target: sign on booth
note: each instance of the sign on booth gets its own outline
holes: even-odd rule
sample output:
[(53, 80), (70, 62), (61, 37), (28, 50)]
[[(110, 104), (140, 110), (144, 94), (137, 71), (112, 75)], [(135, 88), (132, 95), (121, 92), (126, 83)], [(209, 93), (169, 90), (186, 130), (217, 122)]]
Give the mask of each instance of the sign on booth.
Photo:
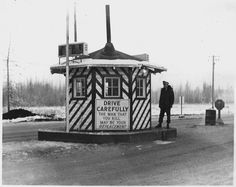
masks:
[(129, 99), (102, 99), (97, 99), (95, 105), (95, 130), (129, 130), (130, 128), (130, 120), (129, 116), (130, 110)]

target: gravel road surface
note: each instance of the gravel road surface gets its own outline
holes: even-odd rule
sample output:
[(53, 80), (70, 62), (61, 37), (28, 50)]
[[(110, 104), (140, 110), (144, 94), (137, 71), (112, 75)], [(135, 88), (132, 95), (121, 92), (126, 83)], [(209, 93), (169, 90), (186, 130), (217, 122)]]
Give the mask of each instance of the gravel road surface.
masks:
[[(226, 125), (218, 126), (204, 126), (204, 118), (190, 119), (174, 119), (171, 125), (177, 128), (177, 139), (172, 141), (159, 141), (130, 144), (102, 144), (104, 145), (36, 141), (37, 137), (34, 133), (41, 128), (63, 128), (63, 122), (54, 122), (58, 125), (49, 122), (17, 124), (3, 124), (3, 138), (2, 183), (6, 185), (27, 185), (31, 184), (44, 185), (233, 185), (233, 164), (234, 130), (233, 126), (234, 120), (233, 116), (222, 117)], [(28, 134), (31, 138), (27, 139)], [(22, 133), (22, 137), (18, 136)]]

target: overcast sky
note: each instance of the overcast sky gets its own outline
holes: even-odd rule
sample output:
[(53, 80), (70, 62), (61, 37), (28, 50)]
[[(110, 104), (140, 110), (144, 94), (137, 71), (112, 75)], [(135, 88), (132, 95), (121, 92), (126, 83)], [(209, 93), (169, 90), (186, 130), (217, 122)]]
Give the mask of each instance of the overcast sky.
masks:
[[(166, 80), (175, 86), (181, 83), (189, 82), (193, 87), (197, 86), (201, 86), (203, 82), (211, 83), (212, 63), (212, 55), (216, 55), (215, 78), (215, 85), (221, 87), (234, 86), (235, 81), (236, 45), (236, 0), (137, 0), (76, 0), (77, 14), (78, 41), (88, 43), (89, 52), (92, 52), (105, 46), (106, 40), (105, 5), (110, 3), (111, 29), (111, 40), (115, 49), (132, 55), (144, 53), (148, 53), (151, 63), (165, 67), (169, 71), (153, 76), (153, 89), (161, 88), (161, 81)], [(73, 34), (73, 7), (74, 1), (46, 0), (1, 0), (0, 10), (1, 28), (0, 56), (3, 67), (3, 80), (5, 80), (6, 73), (6, 61), (7, 53), (10, 40), (11, 40), (10, 56), (11, 72), (11, 80), (16, 82), (21, 81), (26, 81), (27, 79), (52, 81), (56, 83), (60, 82), (64, 83), (64, 76), (60, 75), (52, 75), (50, 72), (50, 66), (58, 63), (58, 45), (66, 42), (66, 8), (69, 1), (70, 21), (70, 41), (74, 41)]]

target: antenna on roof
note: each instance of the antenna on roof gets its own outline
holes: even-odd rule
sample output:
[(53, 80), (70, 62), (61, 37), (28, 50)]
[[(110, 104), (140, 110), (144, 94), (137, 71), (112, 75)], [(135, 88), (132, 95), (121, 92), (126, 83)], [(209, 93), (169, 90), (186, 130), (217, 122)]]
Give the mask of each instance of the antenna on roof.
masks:
[(74, 3), (74, 41), (77, 42), (77, 30), (76, 17), (76, 0)]

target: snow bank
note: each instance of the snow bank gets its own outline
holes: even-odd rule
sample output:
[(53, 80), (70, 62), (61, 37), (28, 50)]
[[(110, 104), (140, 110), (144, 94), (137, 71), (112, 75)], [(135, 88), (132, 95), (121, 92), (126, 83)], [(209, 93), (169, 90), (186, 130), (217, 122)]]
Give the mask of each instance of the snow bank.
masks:
[(6, 120), (1, 120), (4, 122), (15, 122), (13, 123), (22, 122), (26, 122), (40, 120), (52, 120), (50, 119), (52, 118), (43, 116), (37, 115), (35, 116), (31, 116), (19, 118), (8, 120), (10, 119)]
[[(23, 108), (26, 109), (38, 115), (34, 116), (22, 118), (19, 118), (11, 120), (3, 120), (3, 122), (22, 122), (46, 120), (61, 120), (65, 119), (65, 107), (61, 106), (57, 107), (27, 107)], [(192, 118), (193, 116), (197, 118), (201, 115), (205, 115), (206, 109), (212, 108), (210, 104), (184, 104), (182, 108), (182, 114), (186, 115), (184, 116)], [(221, 114), (234, 114), (234, 104), (226, 104), (225, 108), (221, 111)], [(178, 117), (181, 113), (181, 108), (180, 104), (174, 104), (171, 113), (174, 117), (176, 116)], [(156, 116), (159, 115), (160, 110), (158, 104), (152, 104), (152, 116)]]

